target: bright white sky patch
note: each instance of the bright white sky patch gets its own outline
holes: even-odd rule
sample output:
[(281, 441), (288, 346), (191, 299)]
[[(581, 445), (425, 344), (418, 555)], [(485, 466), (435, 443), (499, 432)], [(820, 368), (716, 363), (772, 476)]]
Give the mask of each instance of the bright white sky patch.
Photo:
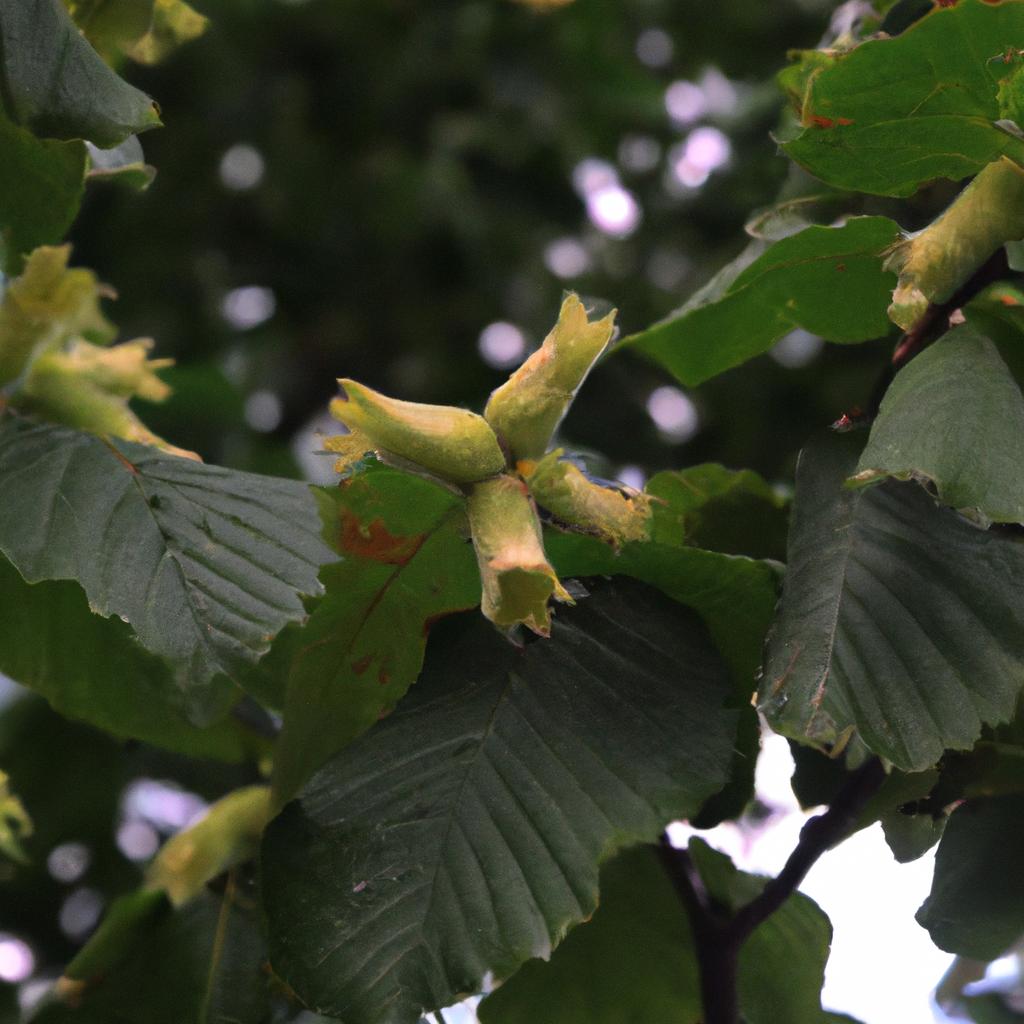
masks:
[(617, 470), (616, 479), (626, 486), (639, 491), (643, 489), (647, 480), (647, 476), (643, 469), (635, 465), (624, 465)]
[(625, 238), (632, 234), (639, 225), (642, 216), (640, 207), (636, 199), (630, 192), (619, 185), (612, 185), (593, 192), (587, 197), (587, 211), (592, 222), (600, 231), (617, 238)]
[(47, 867), (51, 877), (60, 882), (69, 884), (78, 880), (88, 868), (91, 860), (89, 848), (84, 844), (77, 842), (70, 842), (55, 846), (47, 857)]
[(577, 239), (570, 237), (563, 237), (553, 241), (545, 248), (543, 256), (545, 264), (550, 272), (563, 279), (568, 279), (576, 277), (584, 273), (590, 268), (591, 262), (589, 253), (585, 246)]
[(270, 288), (259, 286), (243, 286), (232, 290), (224, 297), (221, 307), (222, 316), (234, 328), (240, 330), (250, 329), (263, 323), (272, 317), (276, 310), (276, 297)]
[(25, 942), (13, 936), (0, 933), (0, 981), (11, 984), (20, 982), (28, 978), (34, 970), (35, 964), (35, 959), (31, 949)]
[(687, 80), (678, 80), (669, 85), (665, 92), (664, 101), (666, 110), (673, 122), (680, 126), (688, 126), (699, 120), (707, 111), (707, 101), (703, 89), (695, 83)]
[(486, 326), (479, 336), (478, 349), (482, 359), (487, 365), (499, 369), (504, 369), (520, 364), (526, 351), (526, 340), (521, 330), (513, 324), (503, 321), (497, 321)]
[(241, 143), (232, 146), (223, 154), (219, 167), (220, 178), (225, 187), (237, 191), (248, 190), (258, 185), (263, 178), (265, 167), (263, 157), (256, 148), (248, 144)]
[(649, 395), (646, 408), (648, 413), (658, 428), (667, 438), (680, 443), (693, 437), (699, 429), (699, 415), (695, 405), (685, 393), (673, 386), (664, 386), (656, 389)]

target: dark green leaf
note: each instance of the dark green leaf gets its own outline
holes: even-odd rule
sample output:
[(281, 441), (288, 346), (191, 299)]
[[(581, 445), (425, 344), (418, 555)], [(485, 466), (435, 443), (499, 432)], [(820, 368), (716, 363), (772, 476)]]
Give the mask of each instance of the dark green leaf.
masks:
[[(129, 627), (116, 618), (104, 618), (90, 612), (84, 592), (77, 584), (67, 581), (27, 584), (5, 557), (0, 559), (0, 672), (45, 696), (56, 710), (123, 737), (137, 738), (196, 757), (209, 757), (238, 762), (257, 753), (259, 742), (238, 724), (228, 720), (203, 730), (187, 722), (170, 669), (162, 660), (146, 652), (132, 639)], [(225, 699), (233, 699), (225, 680), (215, 685), (225, 690)]]
[(924, 479), (933, 483), (941, 501), (986, 524), (990, 522), (1024, 522), (1024, 469), (1019, 456), (1024, 447), (1024, 397), (992, 342), (966, 324), (953, 330), (922, 352), (897, 374), (886, 394), (857, 467), (857, 482), (872, 482), (885, 475), (903, 479)]
[(670, 371), (685, 385), (696, 385), (763, 352), (793, 328), (801, 328), (834, 342), (855, 343), (886, 335), (891, 327), (886, 315), (896, 275), (882, 270), (883, 251), (899, 238), (899, 228), (884, 217), (856, 217), (839, 228), (812, 226), (771, 246), (736, 275), (717, 279), (716, 288), (703, 290), (668, 318), (625, 341), (626, 347), (635, 347)]
[(77, 580), (97, 614), (125, 618), (144, 647), (168, 660), (196, 721), (208, 720), (224, 708), (223, 694), (209, 680), (257, 660), (284, 624), (305, 616), (300, 594), (318, 593), (317, 570), (333, 555), (320, 538), (320, 520), (309, 488), (296, 482), (237, 472), (163, 454), (152, 448), (10, 418), (0, 424), (0, 548), (28, 581)]
[(859, 455), (861, 436), (857, 432), (820, 439), (801, 454), (790, 536), (788, 568), (780, 608), (769, 639), (760, 701), (772, 727), (790, 737), (825, 748), (844, 745), (855, 733), (868, 748), (908, 772), (930, 768), (946, 749), (972, 747), (984, 724), (1005, 721), (1012, 716), (1024, 677), (1024, 545), (1015, 540), (976, 528), (953, 511), (939, 507), (917, 483), (890, 482), (858, 491), (843, 486)]
[(649, 480), (645, 490), (660, 500), (653, 508), (652, 540), (670, 544), (685, 544), (728, 554), (780, 559), (784, 557), (787, 526), (786, 502), (756, 473), (750, 470), (730, 470), (718, 464), (708, 463), (678, 471), (658, 473)]
[(4, 153), (0, 165), (0, 236), (2, 240), (2, 270), (12, 276), (20, 271), (24, 256), (37, 246), (60, 241), (75, 218), (82, 198), (87, 163), (85, 145), (80, 141), (39, 140), (29, 132), (9, 122), (0, 111), (0, 149)]
[(264, 1024), (268, 1021), (271, 998), (267, 977), (261, 971), (265, 950), (251, 895), (239, 892), (230, 879), (225, 893), (220, 896), (207, 892), (182, 909), (165, 913), (137, 937), (122, 961), (93, 981), (75, 1007), (53, 1004), (32, 1019), (39, 1024), (210, 1024)]
[[(897, 861), (905, 863), (922, 855), (940, 839), (945, 820), (944, 814), (933, 815), (927, 800), (939, 781), (939, 773), (933, 769), (916, 773), (907, 773), (894, 769), (887, 776), (881, 787), (868, 802), (852, 826), (853, 830), (863, 829), (877, 821), (881, 821), (887, 842)], [(795, 766), (792, 783), (794, 793), (804, 809), (831, 803), (848, 782), (850, 775), (842, 757), (831, 758), (814, 748), (791, 742)]]
[[(790, 897), (782, 907), (757, 928), (740, 950), (738, 987), (741, 1010), (748, 1024), (777, 1024), (782, 1021), (798, 1024), (817, 1024), (850, 1019), (821, 1010), (820, 995), (833, 931), (827, 917), (810, 898), (798, 893)], [(738, 871), (727, 856), (715, 850), (699, 839), (692, 839), (688, 849), (712, 900), (734, 911), (756, 897), (769, 879)]]
[(1024, 163), (1024, 141), (995, 123), (1009, 114), (998, 101), (999, 82), (1015, 71), (1016, 59), (1007, 64), (1001, 56), (1024, 34), (1024, 6), (1017, 0), (996, 4), (973, 0), (936, 8), (896, 38), (871, 40), (848, 52), (804, 54), (812, 68), (798, 103), (804, 128), (800, 135), (783, 146), (788, 155), (818, 177), (836, 187), (885, 195), (909, 196), (922, 184), (939, 177), (957, 180), (976, 174), (983, 166), (1004, 154)]
[[(634, 1022), (698, 1024), (703, 1018), (693, 940), (685, 912), (653, 849), (638, 847), (619, 856), (601, 871), (601, 903), (591, 922), (573, 931), (548, 963), (533, 960), (481, 1004), (479, 1015), (483, 1024), (627, 1024)], [(837, 1019), (820, 1008), (820, 989), (831, 936), (828, 920), (809, 898), (795, 894), (771, 919), (755, 931), (740, 954), (739, 985), (743, 1018), (750, 1024), (818, 1024)], [(729, 907), (751, 899), (762, 889), (766, 879), (737, 872), (726, 857), (694, 839), (690, 848), (713, 895)]]
[(635, 1022), (671, 1022), (675, 1024), (697, 1024), (702, 1018), (699, 977), (690, 927), (684, 910), (654, 850), (638, 846), (622, 853), (602, 868), (600, 879), (600, 905), (591, 921), (573, 930), (548, 962), (533, 959), (480, 1005), (478, 1012), (482, 1024), (631, 1024)]
[[(465, 517), (462, 500), (438, 485), (419, 477), (382, 467), (371, 467), (325, 495), (333, 542), (345, 559), (320, 573), (326, 593), (304, 628), (283, 638), (291, 654), (283, 731), (275, 758), (275, 789), (281, 803), (292, 796), (315, 769), (395, 706), (419, 674), (429, 626), (440, 616), (479, 605), (480, 586), (474, 553), (464, 537)], [(284, 650), (270, 654), (276, 664), (289, 660)]]
[(964, 999), (964, 1008), (970, 1019), (978, 1024), (1020, 1024), (1024, 1019), (1024, 1013), (1014, 1008), (1005, 1000), (997, 994), (990, 993), (980, 995), (970, 996)]
[(398, 710), (325, 766), (269, 827), (263, 846), (263, 896), (270, 926), (272, 965), (312, 1008), (344, 1016), (352, 1024), (415, 1022), (423, 1012), (480, 989), (486, 974), (504, 979), (532, 956), (546, 956), (570, 928), (595, 910), (599, 863), (624, 844), (654, 838), (669, 820), (692, 814), (726, 779), (736, 715), (723, 707), (731, 689), (726, 672), (697, 617), (642, 585), (609, 583), (556, 617), (552, 637), (515, 648), (474, 612), (434, 634), (421, 680)]
[(951, 815), (936, 855), (935, 874), (930, 895), (917, 913), (917, 919), (941, 949), (987, 962), (997, 958), (1024, 934), (1024, 873), (1019, 869), (1024, 860), (1024, 795), (967, 801)]
[(618, 551), (594, 537), (549, 529), (545, 535), (545, 549), (560, 577), (611, 575), (629, 576), (657, 587), (674, 600), (694, 608), (705, 621), (716, 644), (733, 671), (738, 688), (748, 700), (755, 672), (760, 662), (761, 650), (777, 597), (777, 569), (771, 563), (689, 547), (652, 542), (629, 542)]
[(0, 57), (3, 67), (3, 85), (0, 96), (6, 117), (40, 137), (62, 139), (85, 139), (103, 148), (119, 144), (129, 135), (160, 125), (157, 106), (144, 94), (118, 77), (103, 61), (80, 34), (60, 0), (21, 0), (0, 5)]

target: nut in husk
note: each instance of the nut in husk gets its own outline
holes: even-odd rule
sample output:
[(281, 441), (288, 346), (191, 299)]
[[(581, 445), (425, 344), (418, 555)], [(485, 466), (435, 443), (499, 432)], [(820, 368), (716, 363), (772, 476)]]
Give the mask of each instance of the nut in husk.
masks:
[(503, 440), (516, 460), (541, 458), (581, 384), (612, 338), (615, 311), (600, 320), (589, 321), (584, 306), (577, 295), (569, 294), (563, 302), (558, 321), (539, 348), (512, 374), (507, 382), (492, 393), (485, 409), (485, 418)]
[(1005, 156), (986, 166), (935, 221), (926, 228), (893, 246), (886, 259), (885, 269), (896, 271), (899, 277), (888, 312), (889, 318), (904, 330), (910, 330), (931, 304), (947, 301), (999, 247), (1007, 242), (1024, 238), (1024, 170)]
[(643, 540), (649, 537), (651, 517), (651, 498), (639, 491), (628, 495), (618, 490), (593, 482), (574, 464), (561, 458), (563, 451), (558, 449), (549, 453), (536, 464), (523, 463), (519, 466), (526, 474), (530, 490), (538, 503), (566, 524), (594, 534), (617, 547), (626, 542)]
[(544, 552), (540, 525), (535, 506), (524, 483), (516, 477), (503, 475), (476, 484), (470, 493), (468, 503), (469, 521), (481, 576), (483, 593), (482, 608), (484, 615), (498, 626), (506, 629), (522, 624), (543, 637), (550, 634), (549, 598), (571, 602), (571, 598), (560, 583)]
[(348, 427), (351, 433), (328, 438), (324, 446), (340, 455), (335, 468), (342, 473), (369, 451), (375, 451), (386, 460), (390, 455), (454, 484), (470, 484), (493, 476), (505, 470), (506, 461), (494, 432), (481, 416), (464, 409), (408, 402), (388, 397), (354, 381), (343, 379), (338, 381), (344, 395), (331, 403), (331, 414)]

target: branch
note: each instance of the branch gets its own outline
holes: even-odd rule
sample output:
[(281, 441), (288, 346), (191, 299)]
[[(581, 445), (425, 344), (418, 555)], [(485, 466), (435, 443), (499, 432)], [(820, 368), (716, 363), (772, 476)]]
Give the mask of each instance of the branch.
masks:
[(690, 920), (700, 972), (705, 1024), (737, 1024), (739, 1017), (738, 992), (738, 958), (741, 947), (757, 927), (786, 902), (821, 855), (848, 835), (866, 805), (885, 779), (885, 771), (879, 759), (873, 757), (853, 772), (826, 812), (811, 819), (803, 826), (798, 843), (778, 876), (770, 880), (756, 898), (733, 913), (712, 901), (687, 851), (673, 848), (666, 834), (660, 838), (659, 855)]
[(890, 364), (886, 367), (876, 385), (869, 404), (869, 409), (872, 416), (877, 413), (882, 399), (894, 375), (921, 350), (946, 331), (950, 314), (965, 305), (988, 285), (1004, 278), (1010, 273), (1005, 248), (1001, 247), (945, 302), (930, 304), (914, 325), (902, 335), (893, 353)]
[(740, 940), (731, 934), (733, 919), (727, 910), (713, 903), (687, 851), (672, 847), (667, 835), (663, 834), (658, 848), (659, 856), (689, 917), (698, 964), (705, 1024), (736, 1024), (739, 1018), (737, 975)]
[(853, 773), (826, 812), (811, 819), (803, 826), (798, 843), (779, 875), (769, 881), (759, 895), (735, 914), (732, 923), (742, 942), (768, 917), (782, 906), (788, 897), (793, 894), (810, 869), (821, 855), (848, 835), (868, 801), (880, 787), (885, 778), (885, 771), (880, 760), (872, 757)]

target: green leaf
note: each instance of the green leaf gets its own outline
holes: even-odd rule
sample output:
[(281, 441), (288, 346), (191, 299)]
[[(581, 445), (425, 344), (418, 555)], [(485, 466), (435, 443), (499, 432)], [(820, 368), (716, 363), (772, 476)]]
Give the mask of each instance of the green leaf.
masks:
[(0, 56), (3, 66), (3, 85), (0, 96), (6, 117), (42, 138), (85, 139), (103, 148), (117, 145), (130, 135), (160, 125), (157, 107), (150, 98), (118, 77), (84, 39), (59, 0), (21, 0), (0, 5)]
[(85, 144), (80, 141), (39, 140), (29, 132), (11, 123), (0, 113), (0, 148), (5, 156), (0, 163), (0, 232), (3, 254), (2, 269), (7, 275), (20, 272), (24, 257), (38, 246), (60, 241), (74, 220), (82, 200), (87, 162)]
[(763, 642), (777, 598), (777, 569), (767, 562), (688, 547), (654, 542), (631, 542), (623, 545), (618, 552), (594, 537), (549, 529), (545, 535), (545, 548), (560, 577), (584, 577), (604, 575), (628, 576), (655, 586), (676, 601), (691, 607), (701, 615), (718, 647), (736, 677), (738, 688), (745, 688), (744, 701), (749, 697), (754, 675), (759, 664)]
[(750, 470), (730, 470), (718, 464), (708, 463), (681, 470), (655, 474), (647, 483), (646, 492), (660, 500), (653, 507), (652, 540), (677, 545), (682, 542), (692, 546), (725, 553), (762, 558), (784, 558), (787, 524), (786, 501), (775, 492), (760, 475)]
[[(932, 815), (929, 799), (941, 776), (935, 769), (909, 774), (893, 768), (887, 775), (882, 785), (866, 804), (851, 827), (853, 831), (865, 828), (877, 821), (881, 821), (886, 840), (897, 861), (903, 863), (917, 859), (939, 840), (945, 821), (944, 814)], [(791, 788), (804, 809), (832, 803), (851, 776), (842, 757), (831, 758), (815, 749), (794, 742), (790, 744), (795, 763)]]
[(713, 288), (705, 288), (668, 318), (625, 340), (625, 347), (634, 347), (667, 369), (683, 384), (695, 386), (764, 352), (789, 331), (799, 327), (836, 343), (857, 343), (886, 335), (891, 328), (885, 313), (896, 277), (882, 268), (883, 252), (899, 238), (898, 225), (883, 217), (855, 217), (839, 228), (813, 226), (775, 243), (750, 263), (747, 254), (741, 257), (745, 267), (739, 274), (716, 278)]
[(861, 437), (855, 432), (819, 439), (801, 454), (789, 544), (788, 568), (779, 610), (769, 638), (760, 702), (774, 730), (820, 748), (841, 747), (855, 734), (870, 749), (906, 771), (921, 771), (934, 765), (945, 749), (971, 747), (985, 724), (1010, 719), (1024, 678), (1024, 545), (1014, 539), (977, 529), (951, 510), (940, 508), (917, 483), (888, 482), (872, 489), (852, 490), (843, 485), (858, 460)]
[(419, 674), (430, 623), (447, 614), (479, 605), (480, 583), (473, 551), (465, 539), (464, 502), (450, 491), (424, 478), (376, 465), (343, 482), (339, 488), (323, 492), (333, 539), (344, 560), (320, 573), (326, 594), (303, 629), (287, 640), (293, 654), (284, 709), (284, 727), (275, 757), (275, 797), (282, 803), (293, 795), (313, 771), (397, 704)]
[(917, 914), (917, 921), (929, 931), (933, 941), (942, 949), (975, 959), (988, 961), (998, 958), (1024, 933), (1024, 873), (1019, 869), (1024, 857), (1024, 794), (965, 802), (951, 815), (938, 849), (931, 892)]
[(992, 993), (966, 997), (963, 1002), (963, 1009), (976, 1024), (1019, 1024), (1024, 1019), (1024, 1015), (997, 994)]
[(1016, 70), (1000, 56), (1024, 34), (1024, 5), (1018, 0), (995, 4), (974, 0), (959, 0), (957, 4), (935, 9), (895, 38), (870, 40), (848, 52), (807, 53), (801, 58), (812, 65), (797, 103), (804, 129), (783, 147), (787, 154), (817, 177), (836, 187), (883, 195), (908, 196), (933, 178), (964, 179), (1003, 154), (1024, 163), (1024, 141), (995, 123), (1013, 112), (1001, 108), (998, 94), (1001, 81)]
[(856, 469), (855, 482), (873, 482), (884, 476), (931, 481), (941, 501), (986, 526), (989, 522), (1024, 522), (1024, 468), (1018, 455), (1024, 448), (1024, 397), (993, 343), (967, 324), (948, 333), (902, 368), (888, 389)]
[(102, 150), (86, 142), (89, 161), (89, 168), (87, 174), (88, 180), (111, 181), (141, 191), (149, 187), (156, 175), (155, 168), (145, 163), (144, 153), (137, 137), (129, 136), (124, 142), (112, 149)]
[(52, 1004), (32, 1018), (38, 1024), (181, 1024), (186, 1021), (198, 1024), (263, 1024), (270, 1019), (271, 994), (268, 980), (260, 969), (266, 954), (251, 894), (240, 890), (232, 875), (225, 892), (219, 896), (208, 891), (186, 907), (163, 914), (140, 934), (121, 962), (94, 980), (79, 996), (75, 1006)]
[(356, 1024), (403, 1024), (482, 986), (486, 973), (504, 979), (530, 957), (544, 956), (597, 905), (598, 864), (621, 846), (656, 837), (668, 821), (691, 814), (726, 780), (736, 715), (723, 707), (730, 690), (728, 675), (697, 618), (644, 586), (608, 583), (555, 619), (552, 636), (517, 649), (474, 612), (432, 639), (423, 676), (400, 708), (322, 769), (267, 829), (262, 856), (263, 899), (270, 927), (272, 965), (309, 1006)]
[[(478, 1011), (482, 1024), (617, 1024), (640, 1021), (698, 1024), (703, 1019), (696, 957), (686, 912), (651, 847), (628, 850), (604, 867), (601, 874), (601, 903), (591, 922), (573, 931), (548, 963), (534, 959), (484, 1001)], [(798, 893), (752, 935), (738, 957), (742, 1017), (749, 1024), (819, 1024), (838, 1019), (822, 1011), (819, 998), (832, 931), (827, 918), (809, 898)], [(767, 880), (737, 871), (724, 855), (693, 839), (690, 849), (712, 894), (730, 908), (755, 897)]]
[[(168, 664), (139, 647), (125, 622), (92, 614), (81, 586), (68, 581), (27, 584), (5, 557), (0, 559), (0, 672), (43, 695), (59, 713), (82, 720), (121, 737), (136, 738), (195, 757), (208, 757), (235, 762), (255, 757), (261, 746), (258, 738), (230, 719), (201, 730), (186, 720), (181, 698)], [(230, 685), (222, 678), (211, 687), (223, 696), (225, 703), (235, 699)]]
[(637, 847), (624, 851), (600, 870), (600, 904), (591, 921), (573, 930), (548, 962), (533, 959), (483, 1001), (477, 1012), (482, 1024), (619, 1024), (640, 1021), (698, 1024), (702, 1017), (698, 970), (688, 918), (654, 850), (649, 847)]
[(208, 466), (133, 444), (10, 418), (0, 422), (0, 490), (6, 497), (0, 509), (0, 548), (28, 581), (77, 580), (96, 613), (125, 619), (146, 649), (167, 659), (195, 722), (208, 721), (225, 707), (219, 687), (208, 685), (217, 674), (229, 675), (264, 654), (277, 630), (306, 614), (299, 594), (319, 594), (316, 572), (332, 555), (321, 539), (317, 509), (308, 487), (300, 483)]
[[(796, 892), (757, 929), (739, 951), (738, 990), (741, 1009), (747, 1024), (777, 1024), (780, 1020), (797, 1024), (825, 1024), (832, 1021), (850, 1021), (847, 1017), (822, 1011), (820, 995), (833, 931), (827, 917), (810, 898)], [(738, 871), (727, 856), (713, 849), (700, 839), (691, 839), (688, 850), (711, 898), (715, 903), (734, 911), (760, 894), (769, 879)]]

